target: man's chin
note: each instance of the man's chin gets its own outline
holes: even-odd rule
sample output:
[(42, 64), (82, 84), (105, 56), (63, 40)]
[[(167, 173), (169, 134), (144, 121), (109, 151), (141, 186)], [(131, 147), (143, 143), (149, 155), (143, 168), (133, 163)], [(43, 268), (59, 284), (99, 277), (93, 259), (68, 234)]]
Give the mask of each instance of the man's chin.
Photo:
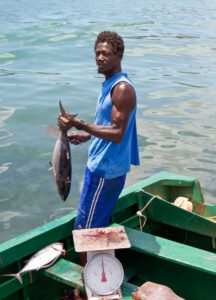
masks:
[(98, 69), (98, 74), (104, 74), (105, 71), (99, 68)]

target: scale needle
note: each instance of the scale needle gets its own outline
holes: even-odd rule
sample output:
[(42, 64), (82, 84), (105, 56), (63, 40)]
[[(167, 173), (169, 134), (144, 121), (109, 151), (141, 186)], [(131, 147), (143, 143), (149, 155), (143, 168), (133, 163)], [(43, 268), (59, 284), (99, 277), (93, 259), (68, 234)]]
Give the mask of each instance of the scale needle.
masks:
[(103, 259), (102, 257), (102, 277), (101, 282), (107, 282), (106, 274), (104, 270), (104, 266)]

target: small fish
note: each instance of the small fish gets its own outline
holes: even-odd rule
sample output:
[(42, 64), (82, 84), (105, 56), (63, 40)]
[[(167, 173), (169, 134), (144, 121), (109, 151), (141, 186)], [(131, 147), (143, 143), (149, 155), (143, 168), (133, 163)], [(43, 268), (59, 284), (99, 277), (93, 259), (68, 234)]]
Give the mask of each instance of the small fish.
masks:
[(63, 247), (63, 243), (55, 242), (57, 243), (53, 243), (36, 253), (31, 257), (27, 263), (18, 273), (14, 274), (5, 274), (0, 276), (7, 276), (16, 277), (22, 285), (23, 281), (21, 275), (23, 273), (35, 270), (37, 271), (43, 268), (45, 268), (50, 266), (63, 254), (65, 256), (66, 252)]
[[(59, 195), (64, 202), (67, 198), (69, 194), (71, 186), (72, 175), (72, 171), (71, 154), (70, 146), (66, 131), (62, 131), (58, 130), (59, 134), (54, 149), (51, 163), (50, 164), (53, 171), (54, 176), (58, 191)], [(66, 113), (60, 100), (59, 104), (61, 113), (63, 116), (67, 114)], [(51, 135), (56, 135), (51, 133), (51, 128), (48, 128), (48, 133)]]

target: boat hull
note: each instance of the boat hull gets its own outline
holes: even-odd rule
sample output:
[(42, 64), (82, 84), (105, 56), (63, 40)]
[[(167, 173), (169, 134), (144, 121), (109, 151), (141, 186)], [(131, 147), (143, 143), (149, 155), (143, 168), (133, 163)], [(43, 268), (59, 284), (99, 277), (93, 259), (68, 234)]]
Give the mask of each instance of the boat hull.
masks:
[[(112, 216), (112, 226), (124, 226), (132, 246), (130, 249), (117, 250), (116, 254), (124, 267), (125, 277), (123, 288), (123, 295), (125, 299), (131, 299), (130, 293), (145, 282), (150, 281), (168, 286), (179, 296), (188, 300), (209, 300), (214, 298), (216, 293), (215, 279), (216, 275), (216, 257), (214, 245), (216, 223), (209, 221), (206, 217), (214, 217), (216, 211), (215, 206), (208, 206), (204, 201), (198, 182), (192, 178), (166, 173), (162, 173), (134, 185), (124, 190), (121, 195)], [(69, 291), (76, 287), (83, 291), (82, 272), (78, 255), (75, 251), (72, 236), (72, 232), (76, 215), (76, 210), (61, 218), (34, 229), (4, 243), (0, 244), (0, 274), (16, 273), (21, 269), (28, 258), (44, 247), (54, 242), (63, 242), (67, 252), (66, 257), (62, 258), (50, 269), (22, 274), (23, 284), (21, 285), (17, 279), (0, 276), (0, 299), (11, 300), (29, 299), (33, 300), (60, 299), (65, 289)], [(180, 195), (190, 197), (194, 204), (195, 211), (190, 213), (172, 205), (173, 198)], [(147, 205), (146, 209), (141, 212), (147, 218), (141, 232), (140, 227), (140, 221), (137, 211), (141, 211)], [(65, 278), (67, 274), (67, 267), (71, 270), (69, 279)], [(198, 208), (201, 203), (204, 209), (200, 212)], [(187, 222), (192, 218), (194, 222)], [(147, 203), (154, 197), (149, 205)]]

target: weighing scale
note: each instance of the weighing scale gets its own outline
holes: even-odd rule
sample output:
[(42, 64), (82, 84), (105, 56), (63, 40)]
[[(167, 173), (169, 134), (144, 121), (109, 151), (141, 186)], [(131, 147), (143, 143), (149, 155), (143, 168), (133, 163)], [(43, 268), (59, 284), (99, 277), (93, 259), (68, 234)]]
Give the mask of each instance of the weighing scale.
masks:
[(131, 246), (124, 228), (125, 227), (119, 226), (117, 227), (110, 227), (74, 230), (73, 235), (74, 243), (76, 252), (87, 252), (87, 262), (84, 271), (83, 277), (87, 295), (89, 300), (110, 299), (118, 299), (122, 298), (121, 288), (120, 288), (124, 278), (124, 271), (121, 263), (115, 256), (115, 249), (119, 249), (130, 248)]

